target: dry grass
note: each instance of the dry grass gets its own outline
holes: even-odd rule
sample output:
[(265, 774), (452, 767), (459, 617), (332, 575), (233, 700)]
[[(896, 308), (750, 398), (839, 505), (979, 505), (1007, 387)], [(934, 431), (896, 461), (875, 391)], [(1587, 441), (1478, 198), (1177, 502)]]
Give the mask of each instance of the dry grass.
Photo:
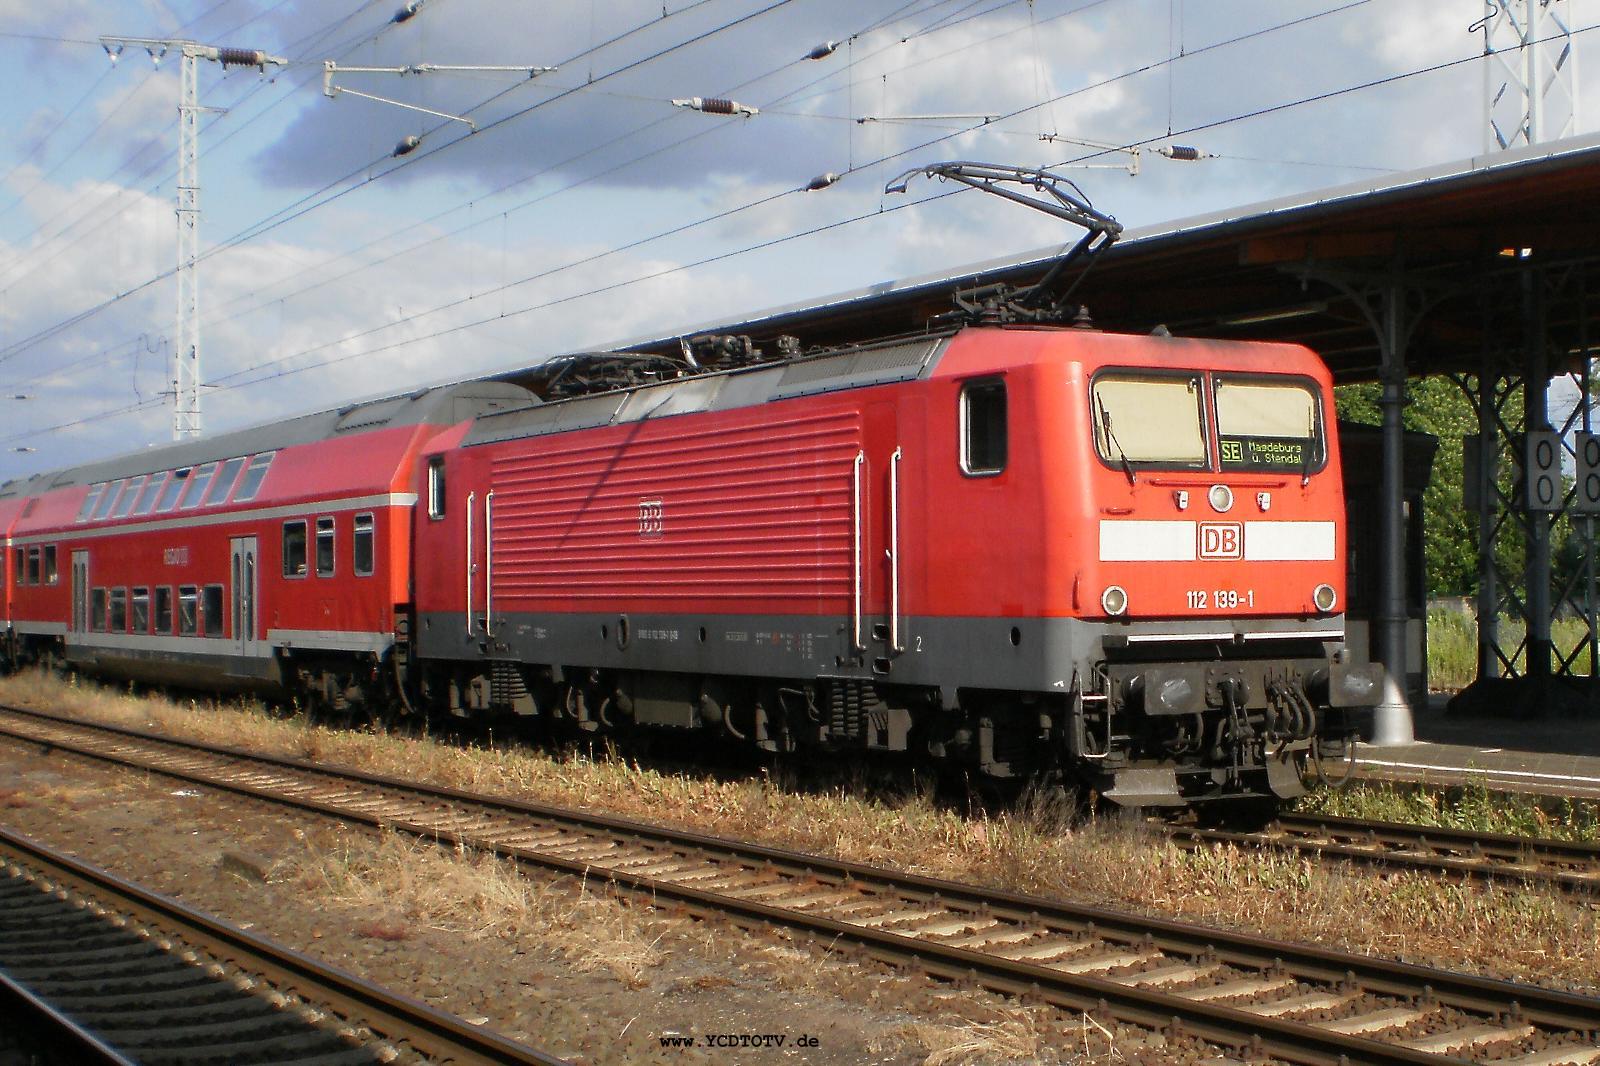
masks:
[[(830, 792), (795, 793), (762, 775), (728, 782), (664, 773), (617, 758), (593, 759), (526, 748), (469, 749), (402, 737), (323, 729), (272, 718), (253, 705), (202, 707), (161, 698), (135, 699), (94, 687), (30, 675), (0, 682), (0, 699), (76, 711), (103, 720), (161, 728), (169, 733), (335, 762), (421, 781), (606, 812), (954, 879), (1089, 901), (1281, 935), (1305, 941), (1549, 983), (1594, 986), (1600, 965), (1598, 912), (1540, 890), (1442, 884), (1426, 876), (1324, 868), (1286, 854), (1226, 848), (1184, 851), (1136, 827), (1105, 821), (1069, 829), (1048, 806), (1027, 806), (995, 816), (968, 816), (939, 806), (924, 792), (868, 800), (847, 783)], [(648, 968), (654, 947), (645, 927), (590, 893), (560, 896), (569, 923), (591, 920), (580, 908), (598, 908), (617, 928), (616, 943), (599, 954), (615, 961), (601, 964), (622, 976)], [(524, 883), (515, 880), (476, 892), (477, 905), (455, 905), (449, 921), (487, 935), (532, 906), (545, 913), (556, 902), (532, 900)], [(357, 884), (370, 884), (372, 915), (385, 915), (404, 897), (418, 914), (429, 914), (430, 882), (396, 898), (379, 880), (345, 870), (329, 887), (358, 895)]]
[(1340, 790), (1326, 789), (1300, 800), (1296, 809), (1309, 813), (1371, 819), (1476, 831), (1540, 837), (1587, 843), (1600, 843), (1600, 806), (1591, 801), (1562, 797), (1545, 797), (1501, 791), (1476, 784), (1458, 788), (1445, 788), (1367, 783)]
[(526, 879), (513, 867), (495, 857), (460, 848), (451, 853), (426, 842), (389, 834), (374, 846), (357, 837), (334, 849), (312, 849), (275, 867), (273, 879), (293, 882), (304, 893), (332, 902), (358, 916), (351, 928), (359, 936), (393, 941), (406, 939), (425, 927), (473, 939), (513, 939), (523, 945), (540, 946), (571, 963), (580, 972), (607, 972), (632, 989), (643, 987), (664, 956), (658, 945), (665, 920), (591, 890), (586, 884), (568, 879), (540, 885)]

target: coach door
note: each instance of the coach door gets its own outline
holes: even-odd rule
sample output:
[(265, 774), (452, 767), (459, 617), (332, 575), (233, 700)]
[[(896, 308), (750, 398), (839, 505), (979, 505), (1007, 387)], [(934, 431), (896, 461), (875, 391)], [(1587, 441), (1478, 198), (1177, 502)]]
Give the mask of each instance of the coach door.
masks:
[(231, 539), (232, 637), (235, 653), (247, 656), (258, 654), (261, 642), (258, 638), (258, 612), (259, 578), (257, 539), (253, 537)]
[(79, 633), (87, 632), (89, 628), (90, 587), (89, 582), (89, 551), (73, 551), (71, 559), (72, 605), (72, 631)]

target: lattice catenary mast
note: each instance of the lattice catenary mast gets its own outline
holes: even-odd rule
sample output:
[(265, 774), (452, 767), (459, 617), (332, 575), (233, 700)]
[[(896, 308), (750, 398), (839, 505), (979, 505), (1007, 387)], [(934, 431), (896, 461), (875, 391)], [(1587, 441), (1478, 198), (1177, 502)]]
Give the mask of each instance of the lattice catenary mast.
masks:
[(1485, 15), (1473, 26), (1484, 33), (1485, 152), (1527, 146), (1576, 134), (1578, 127), (1577, 57), (1571, 28), (1577, 0), (1485, 0)]
[(177, 182), (177, 295), (176, 336), (172, 351), (173, 436), (176, 441), (201, 434), (200, 361), (197, 260), (200, 187), (198, 173), (198, 114), (207, 109), (198, 105), (198, 61), (203, 59), (229, 66), (253, 66), (264, 72), (267, 65), (286, 66), (288, 60), (257, 50), (206, 45), (189, 40), (112, 36), (98, 38), (114, 63), (128, 45), (144, 48), (156, 65), (172, 50), (180, 54), (179, 163)]

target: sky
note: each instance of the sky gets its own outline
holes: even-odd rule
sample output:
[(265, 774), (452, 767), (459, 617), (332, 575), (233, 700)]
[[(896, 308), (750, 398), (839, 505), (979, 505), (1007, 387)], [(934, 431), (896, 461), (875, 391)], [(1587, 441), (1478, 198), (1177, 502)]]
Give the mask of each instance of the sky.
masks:
[[(260, 49), (290, 61), (265, 71), (200, 63), (200, 296), (204, 426), (210, 433), (426, 384), (530, 365), (548, 356), (751, 317), (765, 309), (1067, 242), (1075, 234), (1051, 218), (921, 179), (902, 196), (882, 191), (902, 171), (947, 158), (1062, 168), (1099, 207), (1132, 228), (1472, 156), (1485, 150), (1484, 0), (421, 0), (400, 23), (401, 0), (0, 0), (0, 347), (0, 480), (168, 442), (175, 296), (178, 59), (127, 46), (114, 63), (96, 38), (107, 33)], [(1588, 8), (1556, 0), (1574, 24), (1581, 98), (1599, 71)], [(674, 107), (673, 99), (729, 97), (760, 112), (732, 118)], [(394, 74), (343, 69), (423, 65), (524, 68)], [(1172, 143), (1196, 146), (1209, 158), (1179, 163), (1156, 152)], [(473, 124), (353, 95), (379, 95)], [(841, 180), (818, 192), (804, 186), (827, 171)], [(405, 137), (421, 138), (412, 153), (391, 155)]]

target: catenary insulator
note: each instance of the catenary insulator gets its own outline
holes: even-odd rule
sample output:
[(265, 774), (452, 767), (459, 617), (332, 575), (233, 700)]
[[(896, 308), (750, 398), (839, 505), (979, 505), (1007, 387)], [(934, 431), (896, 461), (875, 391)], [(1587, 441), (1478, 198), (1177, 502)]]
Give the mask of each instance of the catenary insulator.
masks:
[(835, 172), (825, 172), (813, 178), (805, 187), (806, 191), (818, 191), (829, 187), (841, 180), (841, 175)]
[(819, 60), (827, 57), (834, 53), (839, 46), (839, 42), (830, 40), (818, 45), (808, 52), (805, 58), (809, 60)]
[(420, 145), (421, 137), (414, 134), (405, 137), (398, 143), (392, 153), (392, 157), (399, 157), (408, 154), (416, 149)]
[(394, 24), (403, 23), (416, 16), (424, 0), (408, 0), (395, 14), (390, 21)]
[(694, 98), (675, 99), (671, 101), (673, 105), (712, 114), (727, 115), (757, 115), (760, 109), (730, 99), (693, 97)]
[(1157, 147), (1157, 153), (1170, 159), (1181, 161), (1197, 161), (1201, 159), (1212, 157), (1211, 153), (1204, 152), (1192, 146), (1178, 145)]
[(266, 54), (260, 50), (222, 47), (218, 49), (218, 59), (223, 67), (236, 66), (253, 66), (264, 70), (267, 59)]

